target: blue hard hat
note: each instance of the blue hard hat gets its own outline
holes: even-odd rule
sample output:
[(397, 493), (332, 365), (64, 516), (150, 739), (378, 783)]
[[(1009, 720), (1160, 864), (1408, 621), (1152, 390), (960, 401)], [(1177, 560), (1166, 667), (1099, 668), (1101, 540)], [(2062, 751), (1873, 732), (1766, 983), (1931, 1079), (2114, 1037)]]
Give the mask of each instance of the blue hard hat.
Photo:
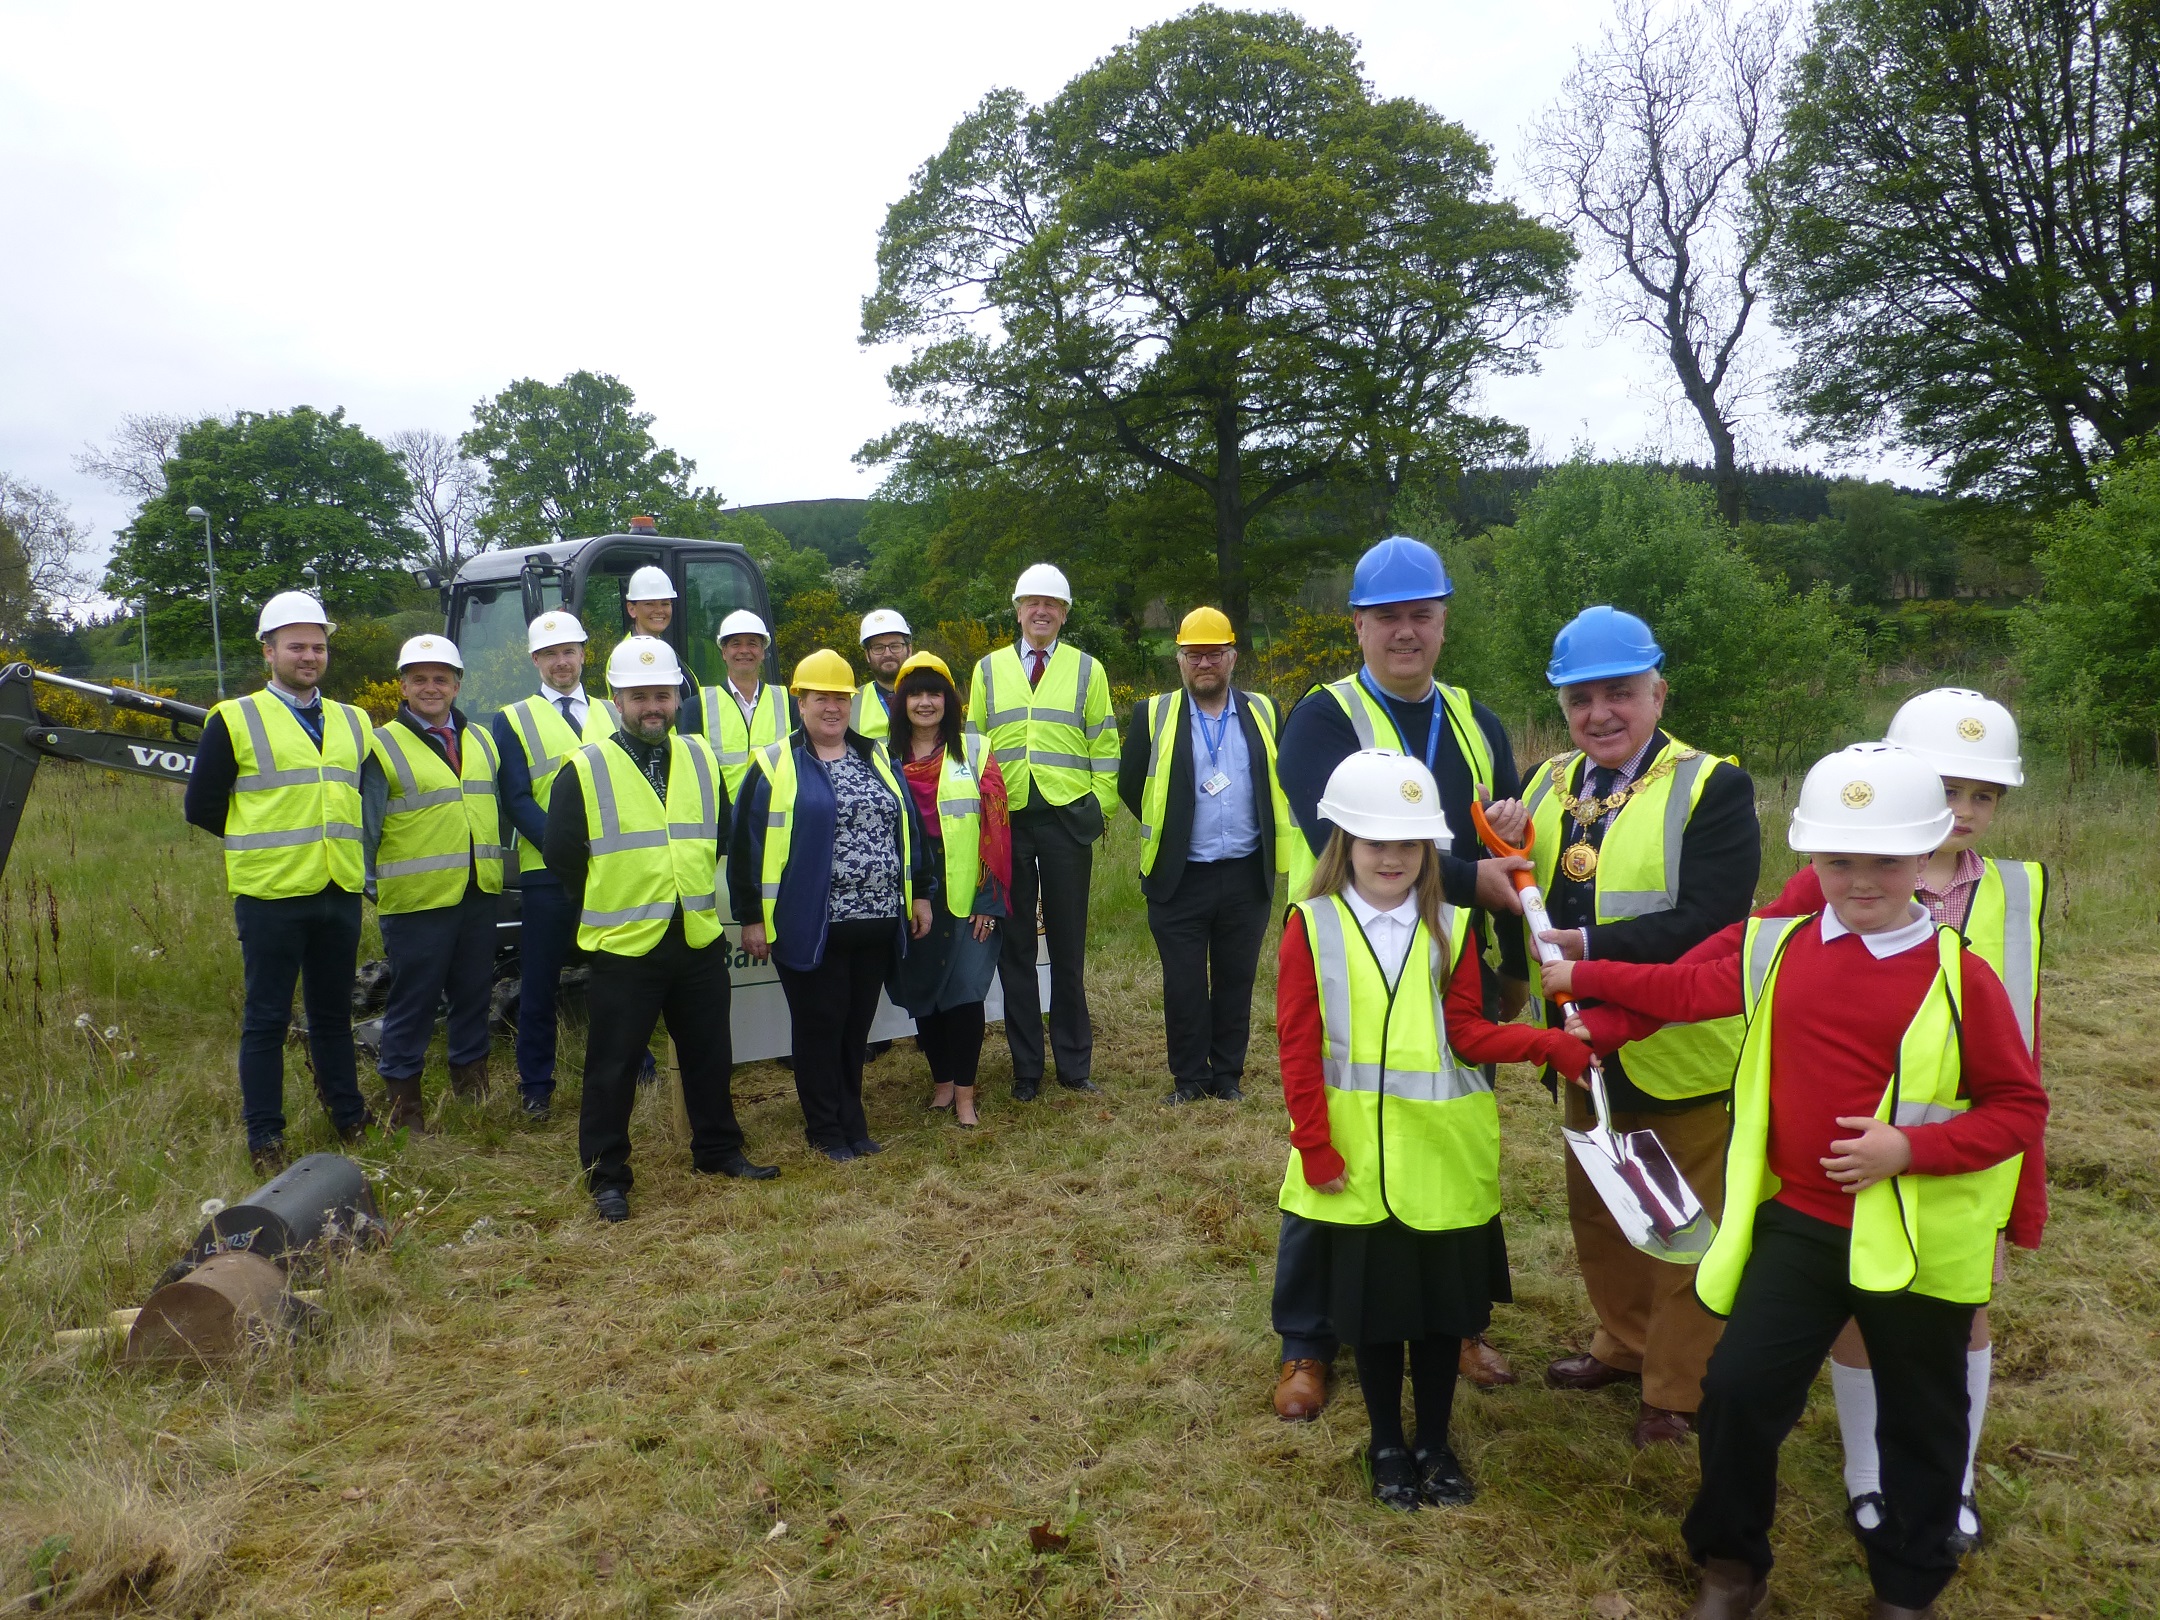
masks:
[(1383, 539), (1365, 552), (1357, 562), (1348, 601), (1352, 608), (1449, 597), (1453, 587), (1441, 558), (1431, 546), (1410, 537), (1399, 535)]
[(1582, 682), (1609, 679), (1660, 669), (1665, 656), (1646, 621), (1606, 604), (1585, 609), (1556, 635), (1547, 672), (1548, 681), (1555, 688)]

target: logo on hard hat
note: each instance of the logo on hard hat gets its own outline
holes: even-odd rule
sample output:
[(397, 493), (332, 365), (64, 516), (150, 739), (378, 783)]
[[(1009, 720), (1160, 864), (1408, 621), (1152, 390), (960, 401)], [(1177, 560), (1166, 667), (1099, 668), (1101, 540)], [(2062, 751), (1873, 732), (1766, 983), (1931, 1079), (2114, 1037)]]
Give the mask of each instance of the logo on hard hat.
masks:
[(1977, 742), (1983, 740), (1986, 735), (1986, 725), (1980, 718), (1969, 716), (1960, 720), (1956, 729), (1960, 737), (1969, 742)]
[(655, 654), (649, 650), (641, 650), (638, 655), (639, 662), (644, 665), (652, 665), (655, 661)]
[(1863, 809), (1874, 801), (1875, 791), (1871, 783), (1864, 780), (1856, 779), (1847, 783), (1842, 790), (1841, 799), (1846, 807), (1856, 810)]
[(1424, 796), (1422, 786), (1414, 779), (1404, 779), (1400, 784), (1399, 791), (1402, 798), (1407, 802), (1413, 804), (1421, 802)]

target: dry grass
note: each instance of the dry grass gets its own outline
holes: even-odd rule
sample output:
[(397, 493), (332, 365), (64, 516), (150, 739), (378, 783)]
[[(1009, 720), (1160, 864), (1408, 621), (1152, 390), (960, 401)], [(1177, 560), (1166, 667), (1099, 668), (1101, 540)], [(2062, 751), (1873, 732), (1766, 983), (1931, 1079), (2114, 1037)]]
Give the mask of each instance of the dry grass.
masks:
[[(1686, 1603), (1677, 1521), (1695, 1481), (1690, 1453), (1632, 1454), (1625, 1397), (1562, 1397), (1533, 1386), (1458, 1401), (1459, 1443), (1484, 1493), (1474, 1510), (1395, 1517), (1370, 1505), (1354, 1462), (1364, 1423), (1354, 1386), (1319, 1425), (1281, 1426), (1266, 1405), (1275, 1353), (1266, 1318), (1283, 1135), (1261, 1035), (1247, 1104), (1163, 1111), (1158, 983), (1130, 878), (1131, 827), (1114, 833), (1102, 866), (1093, 986), (1104, 1097), (1011, 1105), (995, 1040), (981, 1132), (925, 1123), (921, 1060), (898, 1050), (871, 1071), (879, 1160), (838, 1168), (805, 1155), (786, 1075), (766, 1064), (738, 1075), (751, 1144), (785, 1167), (777, 1184), (713, 1186), (691, 1178), (658, 1095), (639, 1107), (637, 1219), (617, 1229), (596, 1224), (573, 1180), (571, 1120), (534, 1134), (513, 1127), (508, 1099), (448, 1109), (441, 1135), (372, 1153), (401, 1216), (394, 1246), (328, 1273), (329, 1328), (306, 1343), (206, 1377), (140, 1372), (52, 1346), (52, 1334), (135, 1299), (196, 1226), (198, 1200), (248, 1190), (229, 1055), (240, 979), (214, 853), (157, 787), (56, 772), (40, 782), (6, 892), (0, 1041), (0, 1610), (229, 1615), (1279, 1615), (1676, 1616)], [(2068, 864), (2069, 911), (2047, 982), (2056, 1218), (2043, 1256), (2018, 1258), (1998, 1308), (1999, 1378), (1981, 1495), (1994, 1535), (1945, 1602), (1949, 1616), (2133, 1616), (2160, 1611), (2159, 1136), (2149, 1096), (2160, 1029), (2151, 778), (2014, 798), (2000, 843)], [(1590, 1325), (1565, 1230), (1558, 1147), (1543, 1094), (1517, 1069), (1503, 1080), (1509, 1226), (1519, 1300), (1495, 1334), (1522, 1370), (1583, 1341)], [(1834, 1423), (1823, 1392), (1788, 1448), (1778, 1614), (1859, 1614), (1866, 1586), (1840, 1522)], [(328, 1139), (297, 1072), (291, 1110), (313, 1147)], [(1030, 1548), (1035, 1524), (1071, 1537), (1061, 1553)]]

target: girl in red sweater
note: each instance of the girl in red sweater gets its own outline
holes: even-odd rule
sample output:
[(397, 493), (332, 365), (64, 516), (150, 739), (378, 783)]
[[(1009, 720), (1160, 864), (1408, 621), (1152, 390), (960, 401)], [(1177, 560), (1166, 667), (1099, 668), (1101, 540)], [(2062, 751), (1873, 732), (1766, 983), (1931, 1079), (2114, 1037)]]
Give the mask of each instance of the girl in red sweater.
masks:
[[(1331, 1280), (1330, 1320), (1354, 1352), (1371, 1428), (1369, 1457), (1373, 1495), (1397, 1509), (1469, 1503), (1476, 1493), (1449, 1444), (1449, 1420), (1461, 1342), (1488, 1327), (1493, 1304), (1511, 1299), (1499, 1212), (1498, 1114), (1481, 1063), (1543, 1062), (1572, 1077), (1588, 1067), (1589, 1048), (1561, 1031), (1492, 1023), (1483, 1016), (1480, 969), (1468, 915), (1443, 900), (1438, 855), (1451, 841), (1432, 776), (1419, 761), (1393, 752), (1365, 751), (1347, 757), (1332, 774), (1318, 808), (1335, 829), (1304, 900), (1287, 917), (1281, 946), (1277, 1011), (1280, 1063), (1293, 1147), (1280, 1195), (1286, 1225), (1313, 1223)], [(1415, 1444), (1405, 1441), (1401, 1405), (1406, 1344), (1418, 1417)]]
[(1862, 1531), (1879, 1618), (1928, 1615), (1952, 1573), (1968, 1419), (1964, 1355), (1974, 1310), (1989, 1297), (1994, 1244), (2015, 1193), (2018, 1157), (2038, 1146), (2048, 1107), (2011, 1003), (1994, 971), (1912, 899), (1921, 865), (1952, 827), (1937, 774), (1912, 754), (1888, 744), (1861, 744), (1818, 762), (1804, 784), (1788, 841), (1810, 858), (1829, 908), (1803, 920), (1750, 919), (1669, 966), (1564, 961), (1545, 968), (1546, 996), (1580, 995), (1608, 1003), (1584, 1015), (1594, 1045), (1636, 1038), (1661, 1023), (1743, 1014), (1748, 1025), (1736, 1074), (1725, 1224), (1697, 1273), (1697, 1295), (1729, 1323), (1708, 1368), (1701, 1419), (1702, 1483), (1683, 1530), (1704, 1577), (1693, 1620), (1743, 1620), (1766, 1601), (1778, 1447), (1803, 1410), (1809, 1385), (1846, 1320), (1856, 1321), (1873, 1362), (1884, 1497), (1881, 1522)]

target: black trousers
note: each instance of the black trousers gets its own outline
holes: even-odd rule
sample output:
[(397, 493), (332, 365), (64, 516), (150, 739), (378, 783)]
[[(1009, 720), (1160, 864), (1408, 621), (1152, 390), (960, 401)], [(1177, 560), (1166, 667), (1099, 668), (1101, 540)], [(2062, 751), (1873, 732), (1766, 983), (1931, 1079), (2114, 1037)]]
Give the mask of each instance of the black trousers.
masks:
[(1084, 967), (1093, 846), (1077, 837), (1053, 809), (1030, 807), (1012, 816), (1012, 901), (1010, 922), (1001, 931), (999, 974), (1005, 1004), (1004, 1021), (1015, 1081), (1040, 1080), (1046, 1071), (1043, 1020), (1036, 970), (1036, 939), (1033, 923), (1039, 897), (1049, 951), (1051, 980), (1050, 1047), (1059, 1080), (1070, 1085), (1092, 1077), (1092, 1030), (1085, 989)]
[(793, 1072), (808, 1142), (815, 1148), (847, 1146), (870, 1138), (862, 1101), (862, 1081), (868, 1035), (896, 948), (897, 919), (885, 918), (830, 923), (819, 966), (808, 970), (777, 968), (790, 1011)]
[(744, 1140), (733, 1110), (729, 975), (725, 939), (700, 949), (688, 946), (679, 909), (662, 939), (646, 956), (632, 957), (597, 951), (592, 956), (588, 990), (589, 1022), (579, 1127), (579, 1153), (591, 1190), (631, 1187), (629, 1128), (636, 1096), (636, 1081), (657, 1025), (663, 1017), (680, 1065), (694, 1168), (710, 1171), (741, 1150)]
[(554, 1090), (558, 1024), (558, 989), (561, 972), (573, 954), (577, 915), (562, 887), (543, 872), (526, 873), (521, 881), (520, 990), (516, 1051), (521, 1093), (543, 1103), (551, 1098)]
[(490, 1052), (489, 1020), (499, 898), (469, 882), (464, 896), (455, 905), (377, 917), (391, 971), (377, 1070), (386, 1081), (414, 1078), (422, 1073), (438, 1009), (447, 990), (447, 1060), (454, 1065), (485, 1059)]
[(275, 899), (235, 895), (234, 908), (244, 974), (244, 1006), (238, 1065), (245, 1128), (250, 1149), (281, 1141), (287, 1124), (284, 1112), (284, 1051), (296, 985), (303, 989), (316, 1091), (339, 1132), (355, 1130), (368, 1118), (359, 1087), (351, 1027), (351, 1005), (362, 922), (362, 895), (331, 885), (313, 895)]
[(979, 1000), (916, 1017), (917, 1047), (926, 1057), (934, 1083), (970, 1088), (976, 1084), (980, 1055), (986, 1032), (985, 1006)]
[(1272, 1325), (1282, 1341), (1281, 1360), (1312, 1359), (1331, 1363), (1339, 1348), (1339, 1340), (1331, 1324), (1332, 1278), (1328, 1235), (1323, 1225), (1287, 1211), (1283, 1213), (1279, 1233), (1277, 1266), (1272, 1299)]
[(1974, 1309), (1914, 1294), (1876, 1294), (1856, 1290), (1848, 1281), (1850, 1232), (1772, 1202), (1757, 1211), (1752, 1249), (1726, 1329), (1708, 1364), (1699, 1419), (1701, 1474), (1699, 1493), (1682, 1526), (1686, 1545), (1698, 1562), (1713, 1557), (1744, 1560), (1760, 1575), (1770, 1569), (1778, 1448), (1799, 1418), (1828, 1349), (1848, 1318), (1858, 1322), (1873, 1367), (1886, 1513), (1878, 1529), (1862, 1533), (1875, 1592), (1892, 1605), (1919, 1609), (1933, 1601), (1957, 1569), (1948, 1541), (1955, 1528), (1968, 1442), (1966, 1350)]
[(1148, 920), (1162, 963), (1167, 1058), (1171, 1077), (1178, 1088), (1225, 1094), (1242, 1079), (1249, 1041), (1252, 996), (1259, 955), (1271, 913), (1272, 883), (1256, 853), (1228, 861), (1186, 864), (1173, 894), (1166, 901), (1148, 901)]

